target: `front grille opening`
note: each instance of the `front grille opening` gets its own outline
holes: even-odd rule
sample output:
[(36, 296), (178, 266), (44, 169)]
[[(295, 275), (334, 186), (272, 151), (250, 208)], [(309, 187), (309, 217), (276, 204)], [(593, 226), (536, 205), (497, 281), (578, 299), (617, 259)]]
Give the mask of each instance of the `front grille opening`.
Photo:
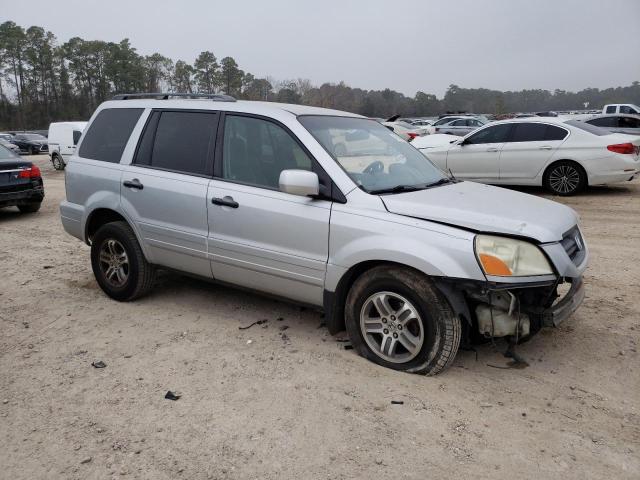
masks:
[(575, 265), (579, 265), (584, 258), (585, 252), (584, 242), (579, 228), (576, 226), (566, 233), (565, 233), (561, 241), (561, 244), (569, 257)]

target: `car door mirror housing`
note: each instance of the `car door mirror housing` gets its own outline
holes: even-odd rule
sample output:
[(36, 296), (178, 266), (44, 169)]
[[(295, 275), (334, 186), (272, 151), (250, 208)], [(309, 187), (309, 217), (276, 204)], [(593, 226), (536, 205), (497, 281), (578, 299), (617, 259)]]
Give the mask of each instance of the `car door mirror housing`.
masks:
[(319, 179), (316, 173), (304, 170), (294, 169), (284, 170), (280, 173), (279, 182), (280, 191), (291, 194), (301, 196), (317, 196), (319, 193)]

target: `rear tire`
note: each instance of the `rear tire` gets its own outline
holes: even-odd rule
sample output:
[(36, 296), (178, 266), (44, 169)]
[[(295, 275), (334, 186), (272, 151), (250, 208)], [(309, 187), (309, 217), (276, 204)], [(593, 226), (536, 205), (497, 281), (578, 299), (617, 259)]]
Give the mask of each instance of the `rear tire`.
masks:
[(588, 179), (585, 171), (578, 163), (568, 160), (563, 160), (554, 163), (548, 167), (543, 176), (543, 185), (547, 190), (556, 195), (563, 196), (569, 196), (574, 195), (582, 191), (587, 187)]
[(91, 250), (91, 260), (93, 272), (98, 283), (106, 294), (117, 301), (131, 301), (143, 296), (152, 288), (155, 280), (156, 272), (155, 267), (147, 262), (145, 257), (134, 233), (130, 226), (124, 220), (105, 224), (99, 228), (92, 241)]
[(65, 165), (64, 162), (60, 156), (56, 154), (55, 153), (52, 157), (52, 164), (55, 170), (56, 170), (60, 171), (65, 169)]
[(380, 365), (397, 370), (430, 375), (438, 374), (451, 365), (459, 347), (462, 329), (461, 322), (442, 295), (424, 274), (404, 267), (381, 265), (364, 273), (355, 281), (348, 294), (345, 307), (345, 324), (352, 344), (360, 355)]
[(19, 205), (18, 208), (19, 209), (21, 213), (33, 213), (37, 212), (40, 208), (41, 206), (41, 202), (35, 202), (37, 203), (32, 203), (23, 205)]

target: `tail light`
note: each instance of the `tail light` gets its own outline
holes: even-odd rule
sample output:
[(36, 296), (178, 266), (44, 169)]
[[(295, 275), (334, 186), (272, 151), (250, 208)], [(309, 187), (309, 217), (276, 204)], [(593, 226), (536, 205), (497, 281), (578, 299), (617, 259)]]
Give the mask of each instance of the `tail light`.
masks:
[(23, 170), (18, 174), (18, 178), (40, 178), (41, 176), (41, 172), (39, 168), (35, 165), (32, 165), (32, 166)]
[(407, 134), (409, 137), (408, 141), (410, 142), (414, 139), (419, 136), (419, 134), (411, 132), (407, 133)]
[(618, 144), (608, 145), (607, 148), (609, 151), (620, 154), (632, 154), (636, 153), (636, 147), (631, 143), (622, 143)]

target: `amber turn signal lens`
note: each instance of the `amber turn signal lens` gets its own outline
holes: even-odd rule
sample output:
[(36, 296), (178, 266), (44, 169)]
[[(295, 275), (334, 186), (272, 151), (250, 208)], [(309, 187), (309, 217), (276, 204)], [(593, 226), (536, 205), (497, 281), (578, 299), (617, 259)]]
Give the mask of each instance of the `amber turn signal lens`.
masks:
[(507, 264), (497, 257), (487, 254), (481, 253), (479, 256), (484, 270), (486, 274), (490, 275), (503, 276), (511, 276), (512, 272), (507, 265)]

